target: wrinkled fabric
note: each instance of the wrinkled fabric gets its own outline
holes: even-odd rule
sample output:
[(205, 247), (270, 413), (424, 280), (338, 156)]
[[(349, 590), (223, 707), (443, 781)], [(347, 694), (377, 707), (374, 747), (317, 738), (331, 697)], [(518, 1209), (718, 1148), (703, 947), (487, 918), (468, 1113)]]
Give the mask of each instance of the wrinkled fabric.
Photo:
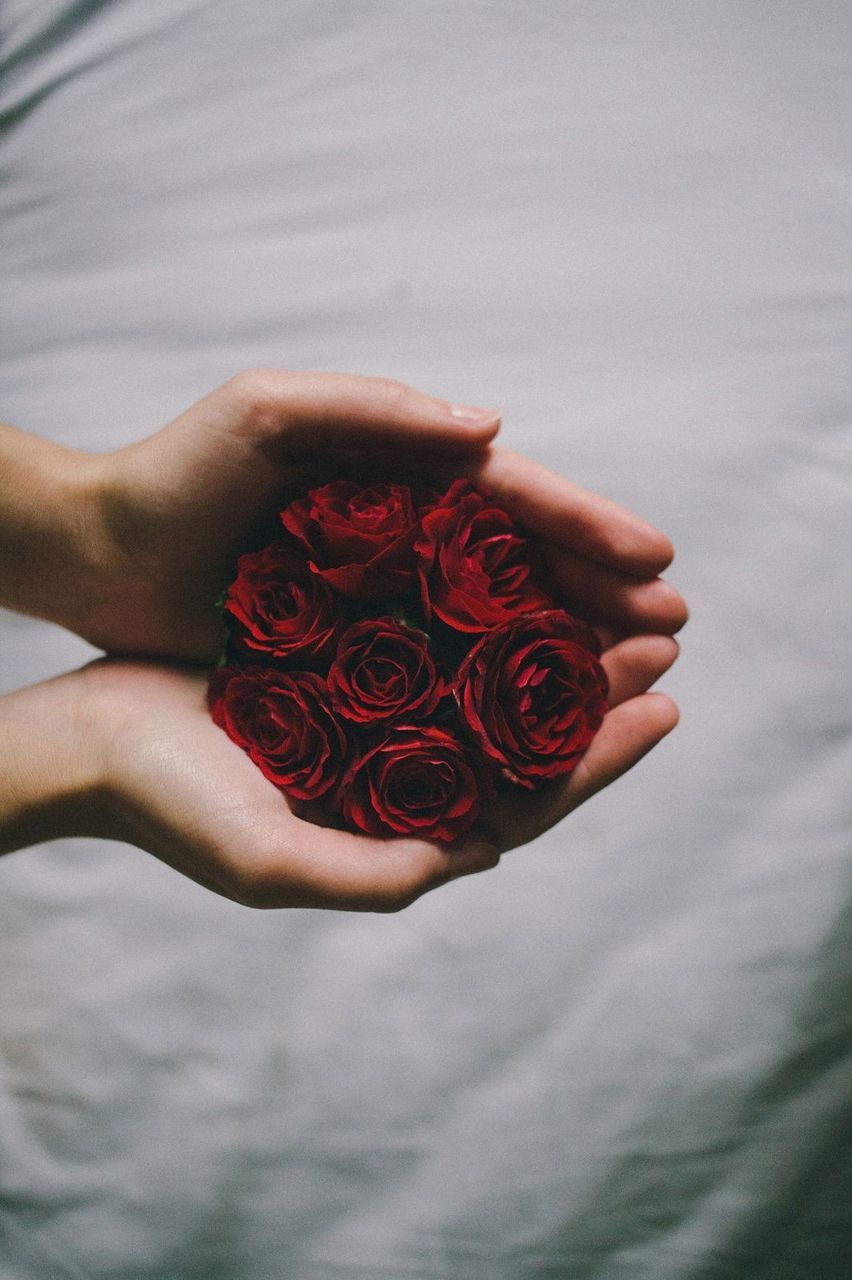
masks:
[[(240, 368), (259, 364), (388, 374), (450, 399), (501, 407), (505, 443), (639, 511), (671, 534), (680, 552), (670, 575), (693, 606), (680, 663), (661, 683), (682, 705), (681, 727), (627, 777), (493, 872), (449, 885), (396, 916), (250, 912), (210, 894), (138, 850), (103, 842), (68, 840), (6, 857), (0, 865), (0, 1271), (7, 1280), (717, 1280), (837, 1280), (852, 1273), (850, 786), (850, 449), (848, 56), (852, 10), (839, 0), (698, 0), (694, 3), (329, 0), (8, 0), (0, 12), (2, 418), (71, 446), (104, 451), (146, 435)], [(0, 667), (6, 689), (79, 665), (93, 651), (58, 628), (4, 613)]]

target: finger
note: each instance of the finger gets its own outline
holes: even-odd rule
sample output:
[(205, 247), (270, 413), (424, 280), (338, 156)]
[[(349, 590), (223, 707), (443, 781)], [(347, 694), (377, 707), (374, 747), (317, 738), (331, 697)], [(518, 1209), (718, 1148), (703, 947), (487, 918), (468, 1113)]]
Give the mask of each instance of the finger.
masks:
[(255, 867), (249, 890), (252, 905), (270, 908), (292, 906), (358, 911), (391, 912), (404, 908), (423, 894), (451, 880), (495, 867), (500, 859), (495, 845), (480, 838), (457, 841), (454, 845), (444, 846), (407, 838), (383, 840), (317, 826), (294, 817), (287, 825), (286, 846), (260, 867)]
[(660, 693), (646, 693), (628, 700), (615, 707), (605, 716), (603, 724), (565, 786), (564, 795), (567, 812), (581, 804), (629, 770), (677, 725), (679, 717), (677, 706), (667, 695)]
[(622, 641), (606, 652), (601, 660), (609, 680), (609, 706), (613, 708), (645, 692), (671, 667), (678, 655), (679, 647), (676, 641), (664, 635), (638, 635)]
[(240, 374), (216, 392), (238, 416), (247, 431), (266, 442), (285, 447), (288, 453), (306, 450), (398, 446), (467, 452), (484, 447), (498, 432), (501, 417), (495, 410), (450, 403), (389, 379), (335, 373), (297, 372), (263, 369)]
[(626, 638), (632, 633), (623, 628), (618, 628), (613, 624), (608, 624), (600, 621), (595, 623), (593, 629), (597, 634), (601, 642), (602, 650), (605, 653)]
[(655, 576), (670, 564), (674, 554), (671, 542), (666, 536), (636, 515), (608, 499), (579, 487), (529, 459), (495, 446), (486, 455), (467, 466), (464, 473), (487, 489), (507, 506), (515, 518), (539, 535), (601, 564), (626, 573)]
[(601, 728), (577, 766), (565, 781), (535, 792), (514, 794), (503, 798), (488, 819), (488, 832), (502, 851), (527, 843), (550, 829), (581, 804), (629, 770), (676, 726), (678, 719), (677, 707), (668, 696), (658, 693), (646, 693), (623, 702), (608, 713)]
[(546, 563), (558, 593), (565, 593), (567, 608), (579, 606), (582, 612), (594, 621), (605, 620), (629, 631), (648, 631), (669, 634), (680, 630), (688, 619), (688, 610), (683, 599), (676, 590), (660, 578), (641, 579), (591, 562), (582, 555), (551, 544), (542, 548)]

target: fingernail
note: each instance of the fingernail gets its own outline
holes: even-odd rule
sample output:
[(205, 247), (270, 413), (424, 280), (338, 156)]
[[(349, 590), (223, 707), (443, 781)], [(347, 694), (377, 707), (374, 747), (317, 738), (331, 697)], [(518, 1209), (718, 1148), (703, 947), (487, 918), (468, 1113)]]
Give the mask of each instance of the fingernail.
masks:
[(454, 855), (453, 878), (457, 878), (493, 868), (499, 863), (500, 855), (496, 846), (487, 842), (478, 842), (464, 848)]
[(501, 415), (496, 410), (472, 406), (451, 404), (450, 409), (451, 415), (459, 421), (469, 425), (481, 426), (493, 422), (499, 421)]

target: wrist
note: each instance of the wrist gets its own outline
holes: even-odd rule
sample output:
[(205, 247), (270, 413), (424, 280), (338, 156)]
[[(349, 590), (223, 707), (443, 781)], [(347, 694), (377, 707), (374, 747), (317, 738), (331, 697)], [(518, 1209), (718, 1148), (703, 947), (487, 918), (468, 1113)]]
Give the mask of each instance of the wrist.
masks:
[(0, 696), (0, 853), (66, 836), (108, 834), (109, 790), (103, 750), (104, 724), (98, 720), (96, 701), (91, 698), (85, 670)]
[(99, 458), (0, 425), (0, 467), (4, 480), (0, 497), (0, 605), (77, 630), (96, 588), (99, 553), (97, 521), (97, 478)]

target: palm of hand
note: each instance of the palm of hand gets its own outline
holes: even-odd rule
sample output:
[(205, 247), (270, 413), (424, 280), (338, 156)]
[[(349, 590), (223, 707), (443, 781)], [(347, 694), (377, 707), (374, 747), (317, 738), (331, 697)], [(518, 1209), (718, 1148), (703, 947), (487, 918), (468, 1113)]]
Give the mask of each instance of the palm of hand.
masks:
[(118, 660), (101, 660), (79, 674), (88, 698), (104, 709), (104, 721), (110, 724), (109, 774), (114, 813), (113, 833), (142, 847), (210, 889), (248, 905), (264, 907), (300, 906), (394, 911), (451, 878), (494, 865), (497, 855), (539, 836), (595, 792), (627, 770), (676, 724), (677, 714), (668, 697), (643, 692), (670, 664), (678, 651), (674, 641), (661, 636), (641, 636), (617, 644), (604, 653), (613, 709), (574, 774), (544, 793), (505, 797), (470, 835), (449, 848), (414, 839), (379, 840), (307, 822), (211, 720), (206, 702), (206, 676), (200, 672)]
[(414, 839), (383, 841), (315, 825), (297, 816), (292, 805), (212, 721), (206, 703), (206, 676), (198, 671), (104, 658), (75, 674), (89, 707), (96, 707), (102, 722), (110, 725), (107, 771), (111, 834), (143, 848), (212, 891), (254, 907), (322, 907), (357, 910), (396, 910), (450, 878), (495, 864), (497, 853), (475, 838), (448, 849)]

